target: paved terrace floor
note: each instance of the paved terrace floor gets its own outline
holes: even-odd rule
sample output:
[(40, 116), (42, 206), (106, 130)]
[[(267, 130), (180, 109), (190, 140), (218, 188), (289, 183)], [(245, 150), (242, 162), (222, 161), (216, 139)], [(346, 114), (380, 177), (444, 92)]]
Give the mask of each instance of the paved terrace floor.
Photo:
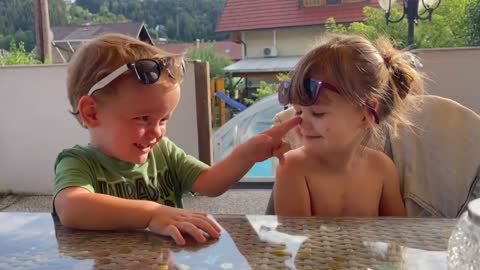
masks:
[[(234, 189), (228, 191), (219, 197), (211, 198), (203, 196), (184, 196), (184, 207), (188, 209), (207, 212), (213, 214), (264, 214), (271, 191), (270, 189)], [(41, 196), (29, 195), (17, 195), (13, 194), (5, 195), (0, 195), (0, 211), (12, 212), (16, 211), (23, 212), (52, 212), (52, 196), (45, 195)]]

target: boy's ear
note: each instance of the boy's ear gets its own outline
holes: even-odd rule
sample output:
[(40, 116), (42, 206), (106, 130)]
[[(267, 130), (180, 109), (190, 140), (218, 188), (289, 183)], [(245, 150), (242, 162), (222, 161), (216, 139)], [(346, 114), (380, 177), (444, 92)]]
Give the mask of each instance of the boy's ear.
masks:
[(82, 96), (79, 101), (78, 105), (78, 109), (79, 115), (82, 120), (84, 126), (88, 128), (90, 128), (98, 126), (99, 122), (97, 118), (97, 104), (95, 100), (90, 96)]

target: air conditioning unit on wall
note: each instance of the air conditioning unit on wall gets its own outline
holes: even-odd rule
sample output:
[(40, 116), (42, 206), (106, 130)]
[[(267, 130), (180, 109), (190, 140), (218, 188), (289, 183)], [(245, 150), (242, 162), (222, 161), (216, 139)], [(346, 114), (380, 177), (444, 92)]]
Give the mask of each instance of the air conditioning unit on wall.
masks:
[(278, 55), (278, 51), (276, 47), (267, 47), (263, 49), (263, 53), (264, 57), (274, 57)]

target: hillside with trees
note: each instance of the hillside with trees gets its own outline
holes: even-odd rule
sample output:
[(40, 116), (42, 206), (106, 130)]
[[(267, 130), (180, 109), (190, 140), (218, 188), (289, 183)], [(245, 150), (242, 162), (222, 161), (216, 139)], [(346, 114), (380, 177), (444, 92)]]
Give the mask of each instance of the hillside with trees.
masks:
[[(229, 35), (215, 33), (215, 27), (221, 15), (225, 0), (142, 0), (78, 0), (74, 2), (67, 0), (49, 0), (50, 26), (77, 25), (89, 23), (109, 23), (126, 20), (144, 22), (153, 38), (166, 38), (172, 41), (184, 42), (190, 42), (196, 39), (213, 40), (225, 40)], [(27, 52), (35, 46), (33, 0), (0, 0), (0, 48), (8, 49), (13, 39), (14, 43), (24, 42)]]

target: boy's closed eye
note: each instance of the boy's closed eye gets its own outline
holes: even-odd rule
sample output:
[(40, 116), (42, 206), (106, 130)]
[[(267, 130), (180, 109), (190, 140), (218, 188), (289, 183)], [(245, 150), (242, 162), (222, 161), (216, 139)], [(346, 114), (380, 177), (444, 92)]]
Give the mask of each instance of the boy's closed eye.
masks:
[(134, 117), (134, 120), (140, 123), (149, 123), (151, 119), (151, 117), (147, 115), (143, 115), (143, 116)]
[(157, 120), (159, 125), (164, 125), (168, 122), (169, 118), (170, 117), (165, 117), (161, 119), (156, 120), (155, 118), (149, 115), (144, 115), (142, 116), (134, 117), (133, 120), (140, 124), (145, 125), (147, 125), (151, 123), (155, 123)]

